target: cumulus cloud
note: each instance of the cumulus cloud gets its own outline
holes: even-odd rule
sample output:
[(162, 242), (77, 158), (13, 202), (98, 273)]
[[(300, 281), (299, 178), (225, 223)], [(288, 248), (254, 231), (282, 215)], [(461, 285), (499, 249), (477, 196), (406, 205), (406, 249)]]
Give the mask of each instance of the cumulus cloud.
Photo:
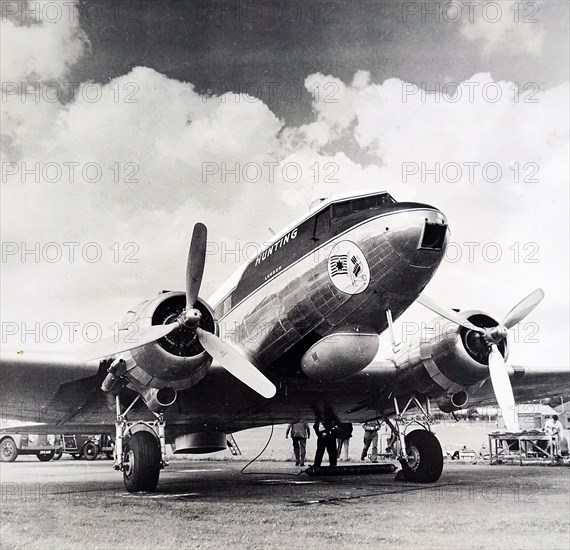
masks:
[(63, 78), (70, 67), (80, 59), (89, 43), (86, 35), (79, 25), (79, 18), (75, 1), (68, 1), (60, 8), (54, 1), (45, 12), (40, 2), (3, 2), (2, 43), (0, 76), (3, 82), (17, 82), (57, 80)]

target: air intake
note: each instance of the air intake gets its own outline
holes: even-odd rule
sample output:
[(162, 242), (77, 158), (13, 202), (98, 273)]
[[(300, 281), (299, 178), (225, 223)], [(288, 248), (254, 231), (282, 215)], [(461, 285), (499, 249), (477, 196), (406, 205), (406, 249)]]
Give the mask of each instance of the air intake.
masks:
[(428, 250), (434, 250), (441, 251), (444, 245), (448, 225), (445, 224), (431, 223), (426, 220), (423, 233), (420, 242), (419, 249)]

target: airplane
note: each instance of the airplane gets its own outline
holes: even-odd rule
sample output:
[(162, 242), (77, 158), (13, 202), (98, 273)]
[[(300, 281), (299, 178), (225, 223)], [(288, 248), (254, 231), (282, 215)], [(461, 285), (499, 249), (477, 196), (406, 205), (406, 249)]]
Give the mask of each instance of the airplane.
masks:
[[(519, 430), (514, 399), (569, 393), (568, 369), (556, 367), (532, 368), (508, 364), (508, 331), (529, 315), (545, 296), (541, 289), (534, 290), (499, 321), (480, 310), (455, 311), (423, 293), (444, 258), (450, 231), (446, 216), (434, 206), (411, 202), (397, 202), (388, 192), (356, 192), (325, 199), (272, 238), (254, 259), (244, 265), (206, 301), (199, 297), (207, 250), (207, 228), (199, 222), (194, 226), (187, 263), (185, 291), (164, 291), (128, 310), (118, 333), (63, 356), (20, 351), (2, 354), (0, 396), (3, 418), (44, 423), (33, 430), (48, 433), (115, 433), (114, 469), (121, 471), (127, 492), (156, 490), (161, 469), (167, 465), (166, 444), (176, 453), (204, 453), (226, 449), (226, 433), (310, 418), (352, 423), (378, 419), (392, 432), (390, 447), (408, 481), (434, 483), (443, 473), (443, 451), (430, 426), (432, 401), (444, 412), (459, 410), (469, 401), (473, 406), (498, 402), (510, 432)], [(393, 323), (416, 301), (437, 314), (429, 331), (404, 344), (395, 340)], [(384, 357), (379, 336), (388, 329), (393, 348), (392, 357)], [(1, 460), (10, 461), (9, 434), (1, 434), (0, 453)], [(423, 420), (410, 424), (405, 413), (413, 408)]]

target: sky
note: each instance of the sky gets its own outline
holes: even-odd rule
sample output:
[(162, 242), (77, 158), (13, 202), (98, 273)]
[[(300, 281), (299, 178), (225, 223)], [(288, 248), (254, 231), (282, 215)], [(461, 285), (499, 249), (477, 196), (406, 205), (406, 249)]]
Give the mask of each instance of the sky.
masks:
[[(194, 223), (202, 220), (210, 230), (207, 264), (201, 295), (207, 297), (273, 234), (304, 213), (316, 198), (359, 189), (387, 190), (399, 201), (415, 200), (435, 205), (449, 217), (451, 246), (426, 292), (451, 307), (483, 310), (498, 319), (536, 287), (544, 288), (546, 299), (512, 336), (510, 361), (525, 364), (569, 364), (569, 342), (568, 3), (555, 1), (505, 2), (265, 2), (105, 1), (18, 2), (3, 0), (1, 27), (2, 130), (1, 238), (2, 242), (1, 287), (2, 348), (71, 349), (110, 331), (130, 307), (164, 289), (183, 289), (187, 249)], [(398, 323), (398, 333), (404, 339), (432, 315), (414, 304)]]

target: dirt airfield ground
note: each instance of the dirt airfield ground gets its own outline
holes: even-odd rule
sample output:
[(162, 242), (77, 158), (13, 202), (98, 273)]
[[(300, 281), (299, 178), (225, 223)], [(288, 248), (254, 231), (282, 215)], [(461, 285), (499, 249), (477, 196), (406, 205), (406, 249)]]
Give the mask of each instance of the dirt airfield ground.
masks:
[[(156, 493), (131, 495), (124, 491), (121, 475), (113, 471), (110, 460), (78, 461), (65, 457), (58, 462), (41, 463), (34, 457), (19, 457), (17, 462), (0, 466), (1, 496), (0, 548), (15, 548), (259, 548), (321, 549), (341, 548), (525, 548), (566, 549), (570, 548), (570, 467), (527, 466), (499, 466), (446, 462), (441, 480), (429, 486), (396, 481), (393, 474), (332, 477), (310, 477), (285, 459), (289, 457), (290, 441), (284, 439), (284, 430), (276, 428), (276, 437), (270, 446), (269, 460), (257, 461), (240, 474), (248, 460), (229, 458), (222, 460), (194, 460), (173, 458), (169, 467), (163, 471)], [(247, 459), (253, 458), (264, 445), (265, 432), (236, 436)], [(351, 457), (360, 451), (360, 438), (352, 438)]]

